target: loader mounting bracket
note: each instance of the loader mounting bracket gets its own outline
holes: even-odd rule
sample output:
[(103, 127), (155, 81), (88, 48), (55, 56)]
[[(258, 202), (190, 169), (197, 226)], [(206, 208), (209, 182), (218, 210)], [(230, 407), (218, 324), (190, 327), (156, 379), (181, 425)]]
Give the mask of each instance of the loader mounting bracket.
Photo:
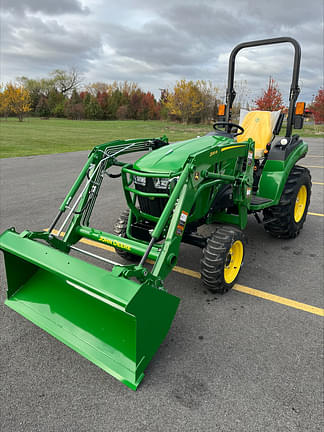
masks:
[(149, 272), (148, 272), (146, 268), (138, 265), (125, 265), (121, 266), (114, 266), (112, 270), (112, 275), (119, 277), (123, 277), (127, 279), (135, 278), (141, 283), (147, 282), (153, 287), (159, 289), (163, 289), (163, 282), (161, 278), (155, 276)]
[[(26, 230), (22, 232), (21, 231), (20, 237), (25, 238), (27, 238), (33, 240), (43, 240), (47, 242), (48, 244), (56, 249), (60, 250), (61, 252), (68, 253), (70, 252), (70, 246), (68, 243), (64, 242), (59, 238), (51, 234), (47, 231), (32, 231)], [(10, 230), (18, 234), (15, 229), (16, 228), (11, 228)]]

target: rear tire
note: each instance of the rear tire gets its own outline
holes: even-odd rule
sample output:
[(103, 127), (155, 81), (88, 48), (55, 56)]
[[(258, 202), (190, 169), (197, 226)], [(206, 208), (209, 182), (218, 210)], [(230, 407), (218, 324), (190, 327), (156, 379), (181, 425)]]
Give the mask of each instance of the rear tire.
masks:
[(241, 230), (235, 227), (225, 225), (218, 228), (207, 241), (207, 245), (203, 250), (203, 256), (201, 260), (201, 278), (203, 282), (212, 293), (224, 293), (230, 290), (236, 281), (241, 268), (243, 264), (246, 243), (244, 235)]
[(270, 207), (263, 210), (265, 230), (269, 232), (273, 236), (279, 238), (295, 238), (299, 233), (302, 228), (306, 218), (310, 200), (311, 192), (311, 176), (308, 169), (300, 166), (294, 166), (290, 173), (283, 191), (279, 204), (276, 206)]
[[(129, 215), (129, 210), (127, 209), (122, 212), (119, 217), (114, 226), (114, 227), (113, 231), (115, 235), (126, 238), (126, 234), (127, 226)], [(132, 262), (136, 262), (140, 259), (139, 258), (138, 256), (120, 249), (116, 248), (115, 249), (117, 254), (124, 259)]]

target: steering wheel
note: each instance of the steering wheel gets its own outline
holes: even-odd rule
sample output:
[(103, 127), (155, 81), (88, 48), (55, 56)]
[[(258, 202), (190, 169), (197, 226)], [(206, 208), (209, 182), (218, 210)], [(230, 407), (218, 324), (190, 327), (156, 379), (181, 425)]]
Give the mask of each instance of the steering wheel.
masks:
[(240, 130), (240, 132), (233, 134), (233, 137), (235, 137), (243, 134), (244, 132), (244, 128), (241, 126), (237, 124), (229, 122), (217, 122), (213, 124), (213, 127), (216, 131), (224, 133), (225, 132), (217, 127), (222, 127), (229, 126), (230, 130), (235, 127), (236, 128)]

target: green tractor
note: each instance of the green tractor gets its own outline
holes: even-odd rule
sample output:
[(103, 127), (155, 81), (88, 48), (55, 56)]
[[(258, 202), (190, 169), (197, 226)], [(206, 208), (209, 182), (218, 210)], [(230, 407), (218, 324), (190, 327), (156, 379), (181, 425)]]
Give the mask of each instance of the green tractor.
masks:
[[(292, 128), (302, 128), (304, 104), (295, 106), (299, 92), (298, 81), (300, 61), (300, 47), (296, 40), (288, 37), (241, 43), (232, 50), (229, 62), (228, 86), (223, 116), (206, 136), (170, 144), (166, 138), (118, 140), (99, 145), (92, 150), (86, 163), (62, 204), (48, 231), (16, 233), (14, 228), (9, 229), (0, 236), (0, 246), (4, 253), (8, 285), (6, 305), (10, 307), (78, 352), (133, 389), (137, 388), (144, 375), (144, 370), (168, 332), (178, 307), (179, 299), (165, 289), (164, 280), (176, 265), (181, 241), (202, 248), (201, 271), (202, 282), (211, 292), (223, 293), (229, 290), (237, 280), (245, 255), (245, 229), (249, 214), (254, 214), (260, 222), (262, 213), (264, 228), (274, 236), (288, 239), (297, 236), (304, 224), (311, 194), (311, 181), (309, 171), (295, 164), (306, 155), (308, 147), (298, 135), (292, 135)], [(274, 138), (279, 134), (284, 115), (257, 111), (247, 113), (239, 126), (231, 122), (231, 110), (235, 94), (233, 86), (236, 54), (243, 48), (289, 42), (295, 49), (294, 65), (285, 138)], [(121, 177), (127, 208), (120, 216), (114, 227), (114, 234), (90, 227), (90, 219), (103, 179)], [(113, 247), (123, 260), (121, 264), (83, 249), (76, 245), (83, 237)], [(118, 157), (131, 152), (147, 152), (132, 164), (121, 161)], [(207, 238), (199, 234), (198, 227), (212, 223), (215, 231)], [(102, 262), (101, 267), (79, 259), (76, 254), (84, 254)], [(112, 266), (111, 272), (106, 269), (107, 265)], [(147, 260), (153, 261), (152, 269)]]

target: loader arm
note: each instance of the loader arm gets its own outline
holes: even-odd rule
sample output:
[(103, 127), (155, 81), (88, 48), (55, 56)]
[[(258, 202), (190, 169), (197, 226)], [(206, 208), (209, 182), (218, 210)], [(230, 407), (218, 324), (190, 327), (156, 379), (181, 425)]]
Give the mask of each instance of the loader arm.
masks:
[[(88, 227), (91, 214), (95, 204), (105, 172), (108, 176), (115, 177), (107, 172), (111, 166), (121, 167), (127, 164), (116, 160), (117, 157), (125, 154), (143, 151), (149, 151), (169, 144), (166, 136), (159, 138), (147, 138), (141, 139), (119, 140), (113, 141), (94, 147), (89, 156), (88, 159), (76, 180), (61, 205), (58, 214), (54, 220), (49, 230), (49, 235), (57, 224), (64, 212), (68, 209), (69, 213), (60, 227), (57, 236), (59, 236), (71, 217), (73, 218), (65, 235), (63, 241), (68, 244), (74, 244), (80, 240), (80, 236), (76, 232), (76, 228), (81, 222)], [(80, 188), (85, 179), (87, 179), (86, 183), (79, 195), (72, 204), (73, 199)]]

